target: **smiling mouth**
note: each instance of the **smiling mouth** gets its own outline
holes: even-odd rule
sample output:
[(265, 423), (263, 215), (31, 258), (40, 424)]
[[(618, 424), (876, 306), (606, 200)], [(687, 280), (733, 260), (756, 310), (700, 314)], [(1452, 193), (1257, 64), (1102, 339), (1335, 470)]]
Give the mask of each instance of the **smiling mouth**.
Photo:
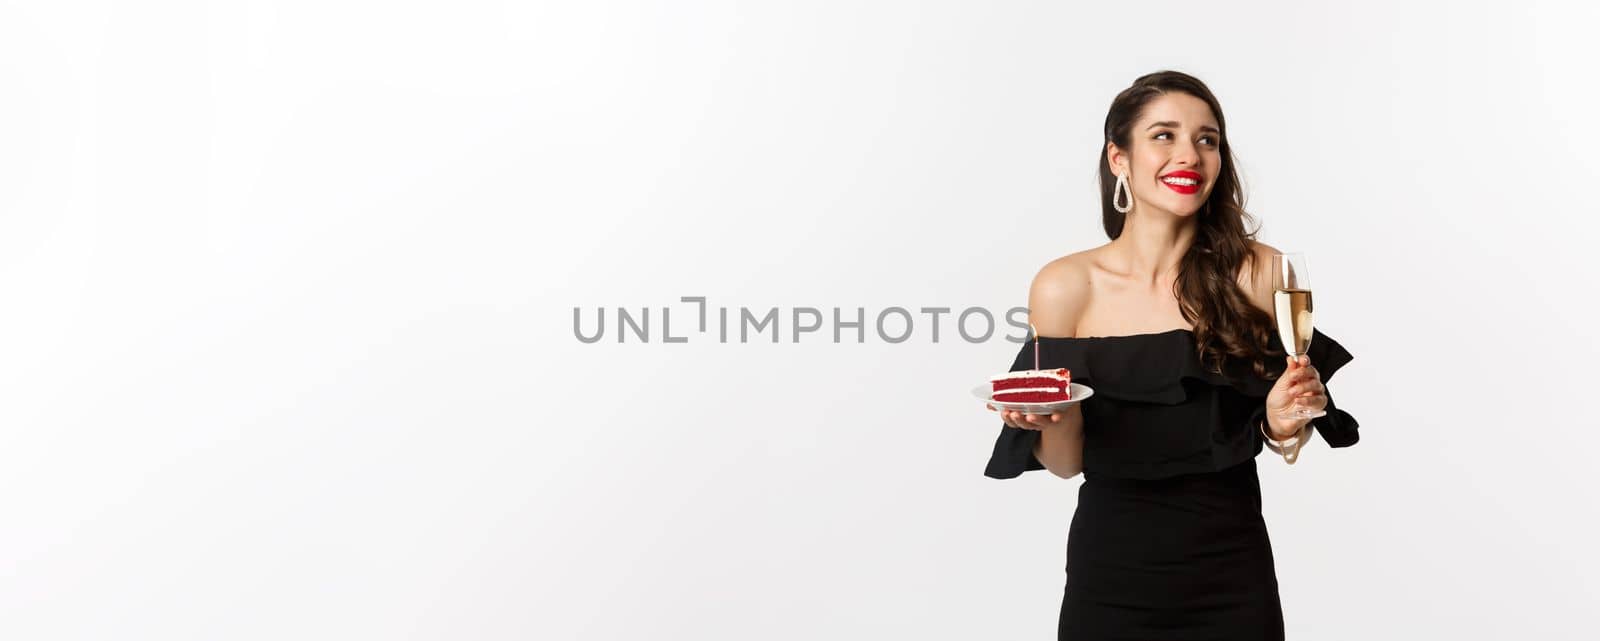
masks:
[(1161, 179), (1161, 182), (1169, 188), (1178, 193), (1186, 195), (1191, 195), (1198, 192), (1200, 181), (1198, 177), (1192, 176), (1168, 176)]

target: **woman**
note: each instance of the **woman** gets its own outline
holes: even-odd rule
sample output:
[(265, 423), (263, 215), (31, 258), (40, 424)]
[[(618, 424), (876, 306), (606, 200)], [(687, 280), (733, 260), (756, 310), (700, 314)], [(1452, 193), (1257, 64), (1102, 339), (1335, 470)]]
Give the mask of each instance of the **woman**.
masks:
[[(1068, 367), (1074, 380), (1096, 389), (1094, 397), (1050, 416), (1001, 412), (1004, 423), (985, 475), (1012, 479), (1025, 471), (1045, 469), (1063, 478), (1084, 474), (1068, 540), (1065, 590), (1059, 624), (1059, 639), (1283, 639), (1284, 629), (1271, 546), (1261, 513), (1261, 496), (1254, 458), (1266, 446), (1291, 463), (1314, 428), (1332, 448), (1356, 443), (1358, 422), (1334, 406), (1323, 383), (1352, 357), (1335, 341), (1316, 331), (1306, 358), (1287, 357), (1272, 322), (1272, 247), (1253, 241), (1219, 103), (1202, 81), (1170, 70), (1142, 77), (1115, 98), (1106, 119), (1100, 176), (1103, 221), (1110, 243), (1052, 261), (1042, 268), (1031, 285), (1029, 309), (1038, 338), (1019, 351), (1011, 371), (1032, 368), (1036, 343), (1041, 367)], [(1290, 419), (1279, 415), (1295, 404), (1328, 412), (1317, 419)]]

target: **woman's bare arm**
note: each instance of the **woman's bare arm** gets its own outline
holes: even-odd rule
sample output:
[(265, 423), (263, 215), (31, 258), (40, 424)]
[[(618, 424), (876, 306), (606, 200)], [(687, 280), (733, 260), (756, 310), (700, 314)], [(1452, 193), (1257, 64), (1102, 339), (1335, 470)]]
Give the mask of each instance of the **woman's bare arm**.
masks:
[[(1073, 337), (1090, 292), (1087, 270), (1077, 256), (1067, 256), (1047, 264), (1036, 276), (1030, 288), (1029, 300), (1030, 320), (1042, 337)], [(1075, 403), (1064, 411), (1047, 416), (1022, 417), (1018, 424), (1041, 430), (1041, 437), (1035, 447), (1034, 455), (1050, 472), (1066, 480), (1082, 472), (1083, 422), (1081, 407)]]
[(1041, 436), (1034, 449), (1034, 455), (1050, 472), (1064, 479), (1069, 479), (1082, 472), (1083, 434), (1083, 420), (1080, 406), (1075, 404), (1058, 414), (1061, 418), (1040, 428)]

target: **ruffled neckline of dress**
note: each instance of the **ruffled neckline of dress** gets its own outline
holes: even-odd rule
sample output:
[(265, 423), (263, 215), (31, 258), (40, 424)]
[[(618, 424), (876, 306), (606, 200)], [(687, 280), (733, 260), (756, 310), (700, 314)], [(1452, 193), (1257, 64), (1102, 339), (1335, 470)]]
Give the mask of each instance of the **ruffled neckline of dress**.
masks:
[[(1095, 395), (1083, 404), (1086, 434), (1083, 459), (1085, 477), (1092, 473), (1110, 478), (1152, 479), (1223, 470), (1252, 458), (1263, 448), (1261, 438), (1254, 426), (1264, 417), (1264, 399), (1286, 366), (1284, 357), (1267, 358), (1268, 378), (1256, 377), (1247, 362), (1230, 363), (1228, 375), (1208, 370), (1199, 358), (1195, 333), (1187, 329), (1121, 336), (1038, 338), (1039, 368), (1069, 367), (1073, 380), (1095, 389)], [(985, 475), (994, 478), (1014, 478), (1025, 471), (1045, 469), (1032, 453), (1041, 432), (1001, 426)], [(1358, 442), (1358, 421), (1335, 405), (1330, 392), (1326, 416), (1312, 420), (1312, 425), (1331, 447), (1346, 447)], [(1315, 330), (1308, 354), (1325, 383), (1353, 357), (1335, 340)], [(1034, 367), (1034, 341), (1028, 341), (1017, 353), (1011, 372)], [(1274, 334), (1267, 349), (1282, 355), (1280, 339)]]
[[(1167, 331), (1115, 336), (1067, 337), (1039, 336), (1038, 341), (1040, 367), (1068, 367), (1073, 380), (1093, 388), (1096, 394), (1123, 400), (1170, 405), (1185, 403), (1189, 395), (1184, 382), (1192, 381), (1208, 385), (1233, 388), (1246, 396), (1264, 398), (1286, 366), (1282, 358), (1268, 359), (1267, 366), (1270, 378), (1266, 380), (1251, 373), (1248, 364), (1232, 363), (1226, 373), (1213, 372), (1199, 359), (1196, 333), (1186, 327)], [(1342, 345), (1315, 329), (1308, 353), (1312, 362), (1326, 383), (1335, 372), (1354, 358)], [(1274, 331), (1268, 349), (1277, 354), (1284, 354), (1280, 339)], [(1018, 360), (1031, 366), (1031, 347), (1024, 347), (1027, 357)]]

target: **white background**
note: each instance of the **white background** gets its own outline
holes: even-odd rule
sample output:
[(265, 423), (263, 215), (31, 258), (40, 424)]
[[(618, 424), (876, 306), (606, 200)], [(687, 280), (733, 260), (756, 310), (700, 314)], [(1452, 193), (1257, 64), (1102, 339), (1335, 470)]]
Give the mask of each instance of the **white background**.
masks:
[[(250, 1), (227, 3), (6, 3), (0, 18), (0, 639), (1053, 639), (1067, 530), (1079, 483), (1036, 472), (1004, 482), (980, 475), (999, 425), (966, 391), (1012, 362), (1015, 343), (957, 341), (947, 316), (937, 344), (923, 315), (910, 341), (832, 344), (830, 326), (796, 341), (727, 343), (693, 330), (691, 295), (731, 309), (985, 307), (1025, 306), (1028, 281), (1045, 261), (1103, 243), (1093, 179), (1106, 106), (1137, 75), (1169, 67), (1201, 76), (1221, 99), (1264, 242), (1311, 255), (1321, 327), (1357, 356), (1329, 387), (1362, 424), (1361, 444), (1336, 451), (1317, 441), (1293, 469), (1265, 456), (1259, 462), (1290, 639), (1591, 639), (1600, 565), (1594, 531), (1596, 214), (1595, 9), (1571, 3), (1293, 9), (1278, 3), (1006, 3), (894, 2), (424, 3)], [(652, 308), (652, 342), (582, 344), (572, 333), (572, 308)], [(661, 343), (660, 307), (688, 343)]]

